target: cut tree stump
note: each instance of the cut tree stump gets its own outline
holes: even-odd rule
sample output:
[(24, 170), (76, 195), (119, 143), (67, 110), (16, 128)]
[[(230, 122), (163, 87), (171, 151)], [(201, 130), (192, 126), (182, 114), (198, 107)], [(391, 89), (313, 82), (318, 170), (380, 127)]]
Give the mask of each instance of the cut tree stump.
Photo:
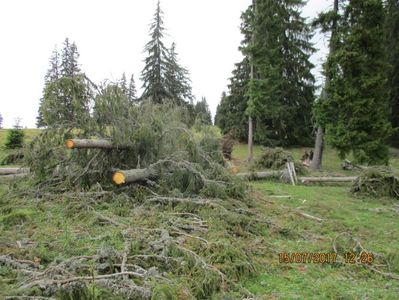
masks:
[(23, 168), (15, 167), (13, 168), (0, 168), (0, 175), (21, 174), (19, 173), (29, 173), (30, 171), (30, 169), (28, 168)]
[(151, 178), (157, 177), (159, 173), (158, 170), (153, 167), (148, 167), (150, 168), (142, 169), (120, 170), (117, 171), (113, 173), (112, 179), (115, 184), (120, 185), (126, 183), (130, 183)]
[(128, 147), (126, 146), (118, 146), (114, 145), (112, 141), (104, 139), (69, 139), (67, 140), (66, 141), (66, 147), (69, 149), (125, 149)]

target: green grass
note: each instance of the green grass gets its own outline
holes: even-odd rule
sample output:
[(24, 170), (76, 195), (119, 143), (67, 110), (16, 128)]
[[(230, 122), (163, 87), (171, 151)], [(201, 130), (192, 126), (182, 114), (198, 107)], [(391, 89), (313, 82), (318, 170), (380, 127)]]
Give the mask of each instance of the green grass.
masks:
[[(333, 240), (339, 235), (345, 232), (358, 240), (365, 249), (382, 254), (390, 259), (391, 271), (395, 273), (399, 273), (399, 236), (399, 228), (397, 208), (398, 202), (392, 199), (360, 198), (355, 198), (348, 194), (349, 187), (345, 186), (336, 187), (316, 186), (294, 186), (273, 182), (256, 182), (251, 185), (265, 195), (291, 195), (290, 199), (282, 198), (274, 199), (265, 209), (264, 213), (270, 216), (272, 221), (301, 235), (299, 239), (283, 239), (270, 235), (268, 241), (278, 252), (316, 252), (331, 253), (333, 249)], [(246, 287), (252, 292), (266, 299), (396, 299), (399, 288), (399, 282), (387, 279), (377, 274), (373, 273), (365, 267), (348, 264), (341, 266), (330, 264), (287, 264), (279, 263), (278, 254), (274, 254), (264, 267), (262, 274), (246, 283)], [(324, 219), (321, 223), (303, 217), (297, 214), (296, 210)], [(355, 244), (346, 241), (343, 251), (350, 251)]]

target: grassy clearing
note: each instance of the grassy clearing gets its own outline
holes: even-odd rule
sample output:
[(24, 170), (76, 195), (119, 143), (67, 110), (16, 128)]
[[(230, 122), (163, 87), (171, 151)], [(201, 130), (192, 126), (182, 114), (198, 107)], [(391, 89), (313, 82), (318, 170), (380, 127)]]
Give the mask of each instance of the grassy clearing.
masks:
[[(378, 252), (388, 258), (391, 272), (399, 273), (399, 246), (398, 202), (392, 199), (358, 198), (351, 197), (348, 193), (348, 187), (302, 186), (293, 186), (271, 182), (256, 182), (252, 186), (266, 195), (291, 195), (290, 199), (271, 200), (271, 205), (275, 210), (266, 209), (264, 213), (270, 216), (273, 210), (272, 220), (278, 222), (282, 226), (299, 233), (304, 238), (296, 239), (284, 239), (271, 237), (267, 241), (279, 252), (318, 252), (329, 253), (333, 251), (333, 241), (339, 235), (346, 232), (361, 242), (362, 246), (369, 251)], [(246, 284), (249, 290), (266, 299), (396, 299), (399, 291), (399, 280), (390, 280), (372, 272), (365, 267), (348, 264), (340, 266), (331, 264), (280, 264), (276, 253), (274, 258), (265, 265), (263, 273)], [(324, 219), (321, 223), (296, 215), (296, 210)], [(344, 251), (350, 251), (355, 244), (348, 242)]]

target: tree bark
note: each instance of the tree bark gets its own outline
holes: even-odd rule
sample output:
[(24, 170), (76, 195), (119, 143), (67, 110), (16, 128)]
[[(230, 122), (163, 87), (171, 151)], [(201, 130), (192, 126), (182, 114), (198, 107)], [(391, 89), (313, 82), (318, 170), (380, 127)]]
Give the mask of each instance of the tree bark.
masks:
[(126, 183), (131, 183), (150, 178), (157, 177), (159, 173), (157, 169), (153, 167), (148, 167), (150, 168), (142, 169), (120, 170), (115, 172), (113, 175), (112, 179), (115, 184), (120, 185)]
[(30, 174), (28, 173), (18, 173), (16, 174), (0, 175), (0, 180), (8, 181), (9, 180), (13, 180), (18, 178), (22, 178), (27, 176)]
[(324, 129), (320, 126), (318, 126), (316, 137), (314, 152), (313, 158), (310, 165), (310, 168), (315, 171), (320, 171), (322, 167), (322, 158), (324, 147)]
[(104, 139), (70, 139), (66, 140), (66, 147), (69, 149), (76, 149), (74, 148), (81, 149), (124, 149), (128, 147), (124, 146), (117, 146), (112, 143), (112, 141)]
[(358, 178), (355, 176), (352, 177), (301, 177), (297, 178), (303, 183), (320, 182), (351, 182), (356, 180)]
[(237, 173), (236, 176), (237, 176), (244, 179), (256, 179), (275, 178), (279, 178), (282, 174), (284, 172), (280, 171), (266, 171), (264, 172), (256, 172), (250, 173), (252, 172), (242, 173)]
[(21, 174), (19, 173), (29, 173), (30, 171), (30, 169), (28, 168), (21, 168), (17, 167), (15, 168), (0, 168), (0, 175)]
[[(247, 160), (248, 162), (252, 162), (253, 158), (253, 123), (252, 116), (249, 116), (248, 121), (248, 155)], [(250, 65), (250, 80), (254, 80), (254, 69), (253, 58)], [(253, 0), (253, 9), (256, 19), (256, 0)], [(254, 38), (255, 40), (254, 33), (254, 27), (253, 30), (251, 38), (251, 43), (254, 44)]]
[[(324, 149), (324, 128), (319, 125), (317, 131), (313, 159), (310, 168), (315, 171), (320, 171), (322, 167), (322, 157)], [(333, 39), (336, 34), (337, 24), (336, 19), (334, 19), (331, 30), (331, 35), (329, 43), (329, 54), (331, 55), (334, 51), (334, 43)], [(338, 0), (334, 0), (333, 8), (333, 12), (338, 15)], [(323, 98), (319, 99), (323, 102), (323, 99), (328, 97), (327, 91), (326, 93), (325, 88), (321, 93), (325, 93)], [(326, 79), (325, 86), (326, 88), (329, 84), (330, 78), (327, 75)]]

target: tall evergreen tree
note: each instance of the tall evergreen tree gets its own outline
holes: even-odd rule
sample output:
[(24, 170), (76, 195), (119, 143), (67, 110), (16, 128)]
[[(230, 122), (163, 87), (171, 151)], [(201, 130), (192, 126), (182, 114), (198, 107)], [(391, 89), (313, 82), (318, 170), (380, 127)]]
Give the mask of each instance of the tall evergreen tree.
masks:
[(128, 89), (126, 76), (125, 71), (122, 75), (122, 78), (120, 80), (119, 85), (123, 93), (127, 96), (128, 96)]
[(3, 125), (3, 118), (0, 112), (0, 129), (2, 129)]
[(128, 93), (127, 91), (129, 103), (132, 104), (136, 102), (137, 102), (137, 92), (134, 77), (134, 76), (132, 73), (130, 80), (128, 88)]
[(81, 71), (78, 64), (78, 60), (79, 54), (75, 43), (71, 43), (66, 39), (60, 56), (55, 50), (50, 61), (50, 69), (46, 76), (46, 81), (40, 108), (39, 109), (43, 115), (44, 122), (47, 126), (56, 127), (80, 127), (88, 122), (89, 118), (89, 105), (91, 93), (86, 76)]
[(202, 97), (201, 101), (198, 101), (195, 105), (194, 112), (195, 110), (196, 117), (200, 119), (202, 123), (208, 125), (212, 125), (212, 119), (211, 112), (210, 112), (208, 104), (205, 97)]
[(145, 45), (145, 50), (148, 54), (144, 61), (145, 65), (141, 75), (144, 91), (141, 97), (143, 99), (150, 99), (156, 103), (161, 103), (165, 100), (170, 98), (171, 96), (166, 86), (166, 73), (168, 66), (169, 55), (167, 47), (163, 43), (164, 30), (163, 23), (163, 13), (160, 7), (160, 2), (158, 1), (152, 24), (150, 26), (150, 32), (151, 40)]
[(386, 0), (386, 43), (385, 41), (388, 57), (388, 61), (391, 67), (388, 77), (388, 86), (391, 111), (391, 121), (392, 125), (396, 130), (391, 139), (393, 145), (399, 146), (399, 0)]
[[(314, 98), (314, 78), (310, 71), (313, 67), (309, 59), (314, 50), (310, 42), (312, 34), (309, 26), (301, 15), (300, 10), (306, 3), (301, 0), (257, 0), (256, 5), (256, 11), (250, 22), (253, 31), (254, 41), (243, 48), (243, 53), (247, 55), (254, 67), (255, 76), (250, 81), (248, 89), (249, 102), (248, 109), (249, 114), (255, 117), (258, 128), (257, 139), (264, 144), (279, 145), (302, 145), (311, 143), (311, 109)], [(264, 126), (266, 130), (259, 131), (259, 126)]]
[[(340, 17), (339, 12), (339, 0), (333, 0), (333, 10), (321, 13), (313, 22), (313, 26), (321, 28), (322, 33), (330, 32), (331, 34), (329, 44), (329, 56), (334, 55), (334, 50), (336, 49), (337, 41), (337, 30), (338, 22)], [(312, 170), (320, 171), (322, 167), (322, 160), (324, 148), (324, 140), (325, 130), (322, 126), (318, 120), (317, 110), (318, 102), (314, 107), (317, 130), (316, 135), (314, 151), (314, 155), (310, 166)], [(329, 96), (324, 88), (317, 102), (324, 101), (325, 97), (329, 97)], [(330, 79), (327, 75), (326, 79), (325, 86), (329, 86)]]
[(351, 0), (346, 5), (344, 13), (337, 30), (336, 49), (328, 58), (325, 69), (326, 77), (330, 79), (326, 87), (327, 98), (320, 102), (319, 117), (320, 124), (326, 129), (326, 138), (337, 150), (342, 159), (352, 151), (356, 161), (362, 163), (379, 164), (388, 162), (388, 149), (386, 141), (391, 132), (391, 126), (389, 120), (389, 103), (386, 91), (386, 72), (387, 66), (383, 43), (384, 39), (383, 29), (384, 19), (384, 13), (381, 0)]
[(248, 124), (248, 119), (246, 113), (248, 98), (246, 95), (247, 87), (250, 77), (250, 68), (248, 59), (244, 58), (242, 62), (236, 64), (234, 69), (228, 86), (229, 90), (229, 94), (223, 93), (220, 104), (218, 106), (215, 118), (215, 125), (221, 128), (223, 133), (227, 133), (233, 131), (235, 137), (244, 143), (248, 138), (248, 132), (247, 128)]
[(193, 98), (191, 86), (191, 82), (189, 78), (189, 73), (184, 67), (180, 66), (175, 48), (177, 46), (173, 42), (168, 56), (167, 68), (165, 74), (166, 83), (166, 87), (173, 102), (179, 105), (186, 104), (187, 101), (192, 102)]
[[(44, 76), (44, 81), (43, 96), (45, 92), (45, 91), (49, 85), (54, 83), (58, 81), (61, 75), (60, 74), (60, 66), (61, 68), (60, 56), (57, 50), (58, 49), (54, 49), (52, 54), (50, 58), (50, 66), (46, 73), (45, 78)], [(44, 106), (44, 97), (43, 97), (39, 100), (39, 104), (38, 115), (36, 118), (36, 125), (38, 128), (43, 127), (47, 125), (44, 119), (44, 112), (43, 114)], [(58, 97), (59, 93), (59, 90), (55, 89), (51, 92), (53, 92), (55, 97)]]

